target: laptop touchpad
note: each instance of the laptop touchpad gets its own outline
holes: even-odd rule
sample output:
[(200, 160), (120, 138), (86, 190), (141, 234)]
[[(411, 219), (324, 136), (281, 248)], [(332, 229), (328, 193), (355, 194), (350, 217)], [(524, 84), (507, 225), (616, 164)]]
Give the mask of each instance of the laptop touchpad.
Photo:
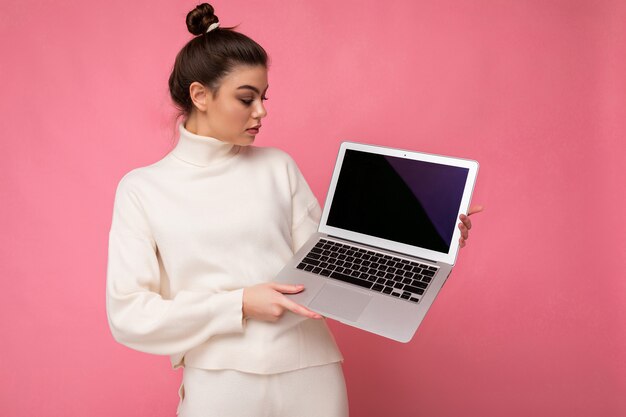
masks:
[(344, 318), (351, 321), (356, 321), (373, 296), (363, 294), (330, 284), (325, 284), (313, 300), (309, 305), (314, 310), (324, 313), (328, 313), (339, 318)]

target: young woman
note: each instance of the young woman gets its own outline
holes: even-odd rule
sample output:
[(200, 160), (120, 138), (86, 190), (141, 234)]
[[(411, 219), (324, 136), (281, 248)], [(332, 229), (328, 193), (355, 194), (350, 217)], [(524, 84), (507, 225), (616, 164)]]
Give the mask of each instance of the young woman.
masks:
[[(112, 333), (118, 342), (140, 351), (170, 355), (173, 367), (184, 367), (179, 414), (184, 417), (197, 416), (348, 416), (348, 406), (340, 353), (322, 317), (284, 296), (304, 290), (302, 286), (278, 285), (269, 281), (317, 228), (321, 210), (316, 199), (293, 160), (279, 149), (250, 146), (261, 129), (267, 90), (267, 54), (259, 44), (232, 29), (221, 28), (210, 4), (197, 5), (187, 16), (187, 29), (196, 36), (179, 51), (169, 82), (171, 97), (183, 114), (178, 144), (166, 157), (152, 165), (131, 171), (120, 181), (116, 195), (110, 237), (107, 289), (107, 310)], [(460, 224), (464, 241), (471, 224), (466, 216)]]

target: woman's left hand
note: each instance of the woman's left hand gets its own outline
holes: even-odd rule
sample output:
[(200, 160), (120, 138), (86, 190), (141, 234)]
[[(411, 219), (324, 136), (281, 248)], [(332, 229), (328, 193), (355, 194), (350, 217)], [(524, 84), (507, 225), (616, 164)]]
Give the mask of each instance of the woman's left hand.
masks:
[(484, 207), (479, 205), (480, 206), (475, 206), (470, 208), (467, 215), (462, 214), (458, 217), (462, 222), (457, 225), (461, 232), (461, 236), (459, 240), (460, 247), (462, 248), (466, 245), (466, 241), (469, 236), (469, 230), (471, 229), (472, 225), (471, 221), (469, 217), (474, 214), (483, 211)]

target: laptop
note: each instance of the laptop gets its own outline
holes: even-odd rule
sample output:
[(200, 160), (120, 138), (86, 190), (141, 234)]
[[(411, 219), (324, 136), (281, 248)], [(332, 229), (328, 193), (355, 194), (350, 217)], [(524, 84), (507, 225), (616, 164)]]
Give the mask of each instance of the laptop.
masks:
[(460, 232), (457, 226), (460, 213), (467, 213), (479, 166), (477, 161), (351, 142), (342, 142), (318, 229), (278, 274), (276, 282), (305, 285), (305, 291), (286, 296), (322, 315), (352, 326), (401, 342), (410, 341), (452, 270), (458, 253)]

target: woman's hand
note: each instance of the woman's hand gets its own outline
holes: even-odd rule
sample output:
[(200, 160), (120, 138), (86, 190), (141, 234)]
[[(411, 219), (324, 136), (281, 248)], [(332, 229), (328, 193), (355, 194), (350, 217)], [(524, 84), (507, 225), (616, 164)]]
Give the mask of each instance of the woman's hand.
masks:
[(295, 285), (279, 284), (271, 282), (256, 285), (244, 288), (243, 295), (243, 315), (244, 319), (253, 319), (271, 322), (275, 322), (288, 310), (308, 318), (320, 319), (322, 316), (287, 298), (284, 294), (294, 294), (300, 292), (305, 289), (303, 285)]
[(462, 248), (466, 245), (466, 241), (469, 236), (469, 231), (472, 226), (471, 221), (469, 217), (473, 214), (483, 211), (484, 207), (482, 206), (474, 206), (469, 209), (467, 216), (463, 214), (460, 215), (459, 218), (462, 222), (457, 225), (461, 232), (461, 236), (459, 240), (460, 247)]

